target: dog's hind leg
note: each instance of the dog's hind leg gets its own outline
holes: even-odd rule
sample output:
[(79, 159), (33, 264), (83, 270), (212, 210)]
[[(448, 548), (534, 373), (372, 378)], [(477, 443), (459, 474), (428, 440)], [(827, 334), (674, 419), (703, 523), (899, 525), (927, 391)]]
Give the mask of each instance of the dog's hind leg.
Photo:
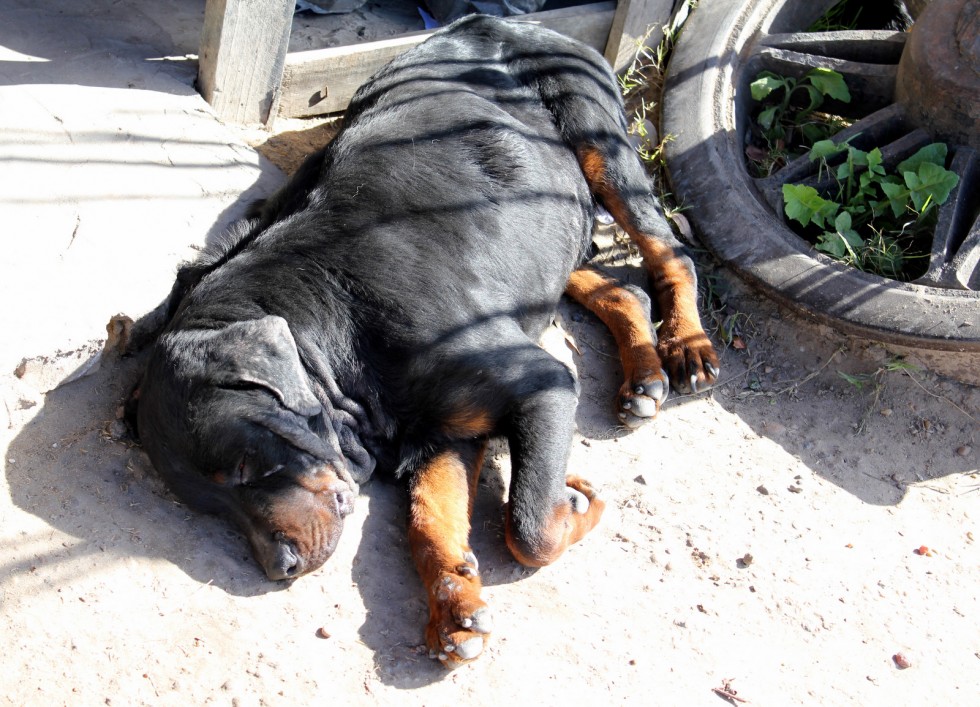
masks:
[(490, 609), (481, 598), (481, 585), (477, 560), (469, 544), (470, 516), (487, 440), (455, 442), (429, 458), (412, 476), (410, 495), (409, 540), (414, 561), (428, 595), (430, 617), (426, 633), (426, 641), (431, 655), (450, 668), (469, 662), (481, 654), (492, 626)]
[(591, 189), (640, 250), (651, 279), (652, 289), (662, 323), (659, 331), (658, 352), (675, 386), (682, 390), (690, 389), (695, 392), (713, 385), (719, 374), (719, 359), (701, 325), (697, 305), (697, 287), (693, 262), (666, 223), (650, 187), (649, 181), (636, 156), (625, 141), (607, 135), (576, 148), (579, 161)]
[(527, 80), (538, 92), (544, 105), (550, 112), (563, 139), (574, 152), (591, 191), (635, 242), (645, 260), (662, 324), (659, 333), (658, 352), (674, 384), (682, 389), (708, 387), (716, 381), (719, 369), (718, 358), (701, 325), (697, 309), (696, 278), (692, 261), (671, 230), (652, 191), (649, 179), (627, 136), (626, 120), (615, 77), (600, 56), (562, 39), (553, 39), (551, 48), (540, 47), (535, 57), (515, 59)]
[(660, 358), (656, 350), (657, 338), (652, 326), (649, 299), (643, 291), (626, 285), (592, 267), (584, 267), (573, 272), (566, 286), (566, 294), (597, 315), (611, 331), (617, 344), (625, 376), (616, 401), (618, 419), (629, 428), (637, 427), (657, 414), (668, 393), (667, 374), (662, 370)]

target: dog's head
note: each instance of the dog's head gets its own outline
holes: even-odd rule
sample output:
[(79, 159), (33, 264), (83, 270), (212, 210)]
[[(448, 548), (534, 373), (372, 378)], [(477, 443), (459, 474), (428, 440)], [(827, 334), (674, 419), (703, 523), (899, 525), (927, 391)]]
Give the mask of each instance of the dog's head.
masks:
[(142, 445), (169, 487), (191, 507), (233, 518), (249, 538), (256, 558), (271, 579), (290, 579), (319, 568), (334, 551), (356, 492), (345, 469), (345, 460), (337, 448), (325, 442), (329, 424), (314, 393), (285, 320), (275, 315), (259, 319), (233, 322), (216, 329), (178, 329), (163, 334), (153, 350), (139, 391), (135, 419)]

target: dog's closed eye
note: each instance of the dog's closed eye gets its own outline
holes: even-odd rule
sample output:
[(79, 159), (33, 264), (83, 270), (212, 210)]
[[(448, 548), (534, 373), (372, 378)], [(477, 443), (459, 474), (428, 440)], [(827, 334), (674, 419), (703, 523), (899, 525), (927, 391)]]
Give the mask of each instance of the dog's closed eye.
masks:
[(257, 468), (253, 459), (254, 453), (250, 451), (246, 451), (242, 456), (237, 467), (236, 480), (236, 484), (244, 486), (253, 486), (258, 482), (281, 471), (285, 468), (285, 464), (281, 463), (275, 465), (264, 469)]

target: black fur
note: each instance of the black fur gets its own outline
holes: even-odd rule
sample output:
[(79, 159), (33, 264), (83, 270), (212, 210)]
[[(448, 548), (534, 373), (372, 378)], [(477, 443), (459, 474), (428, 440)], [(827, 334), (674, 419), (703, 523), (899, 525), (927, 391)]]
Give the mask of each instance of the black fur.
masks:
[[(329, 556), (356, 488), (376, 468), (405, 475), (445, 445), (478, 432), (449, 422), (471, 410), (483, 413), (510, 442), (514, 469), (510, 499), (516, 535), (533, 534), (565, 488), (564, 479), (577, 399), (572, 375), (536, 345), (572, 272), (587, 254), (596, 206), (574, 152), (581, 145), (599, 146), (608, 155), (628, 153), (623, 113), (614, 78), (599, 54), (546, 29), (473, 16), (460, 21), (382, 69), (353, 99), (337, 139), (307, 161), (286, 186), (177, 277), (168, 308), (169, 321), (153, 348), (139, 392), (137, 428), (151, 460), (179, 495), (197, 507), (228, 514), (242, 523), (270, 577), (283, 578), (316, 568)], [(335, 501), (303, 553), (282, 526), (282, 514), (303, 513), (301, 500), (279, 501), (325, 475)], [(649, 229), (670, 235), (664, 220), (655, 214)]]

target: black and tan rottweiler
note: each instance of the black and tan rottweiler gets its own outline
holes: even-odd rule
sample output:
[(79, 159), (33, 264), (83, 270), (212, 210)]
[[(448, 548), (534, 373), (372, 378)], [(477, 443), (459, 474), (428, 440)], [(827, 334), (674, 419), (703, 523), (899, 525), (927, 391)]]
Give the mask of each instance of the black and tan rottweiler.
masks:
[[(169, 486), (191, 506), (231, 518), (242, 528), (270, 579), (292, 579), (320, 567), (333, 553), (359, 486), (375, 469), (410, 479), (410, 546), (429, 599), (428, 647), (449, 667), (479, 656), (492, 625), (469, 540), (469, 516), (488, 437), (499, 435), (508, 440), (513, 469), (506, 512), (506, 542), (517, 560), (532, 567), (551, 563), (595, 526), (604, 508), (586, 479), (566, 475), (576, 404), (576, 384), (570, 371), (536, 344), (564, 291), (607, 323), (619, 346), (626, 379), (617, 396), (618, 415), (627, 426), (656, 415), (672, 381), (697, 388), (710, 385), (718, 376), (718, 359), (698, 320), (694, 268), (662, 216), (641, 163), (630, 146), (616, 80), (599, 54), (558, 34), (530, 25), (477, 16), (461, 20), (389, 64), (356, 93), (336, 140), (307, 160), (289, 182), (194, 263), (181, 269), (167, 305), (167, 323), (153, 345), (132, 408), (142, 445)], [(611, 213), (644, 255), (661, 324), (658, 340), (641, 297), (584, 263), (599, 204)]]

